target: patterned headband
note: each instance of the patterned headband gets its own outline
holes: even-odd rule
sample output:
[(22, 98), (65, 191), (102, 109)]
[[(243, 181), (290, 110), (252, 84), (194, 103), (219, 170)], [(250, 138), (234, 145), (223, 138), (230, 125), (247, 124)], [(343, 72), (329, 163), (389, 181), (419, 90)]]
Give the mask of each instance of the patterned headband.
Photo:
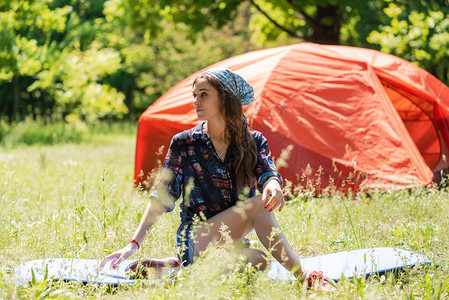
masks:
[(211, 74), (215, 77), (230, 90), (233, 92), (233, 93), (243, 105), (247, 105), (254, 101), (254, 92), (252, 86), (244, 79), (239, 75), (228, 69), (217, 68), (213, 68), (206, 71), (205, 73)]

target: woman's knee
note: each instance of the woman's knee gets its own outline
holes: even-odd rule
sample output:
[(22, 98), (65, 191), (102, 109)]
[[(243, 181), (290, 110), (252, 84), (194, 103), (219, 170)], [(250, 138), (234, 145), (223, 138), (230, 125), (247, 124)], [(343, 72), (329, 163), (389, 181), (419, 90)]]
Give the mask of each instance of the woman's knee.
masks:
[(249, 262), (256, 268), (260, 270), (265, 270), (267, 266), (267, 258), (266, 254), (262, 251), (258, 249), (250, 248), (245, 248), (240, 250), (241, 251), (240, 253), (245, 256), (248, 261)]
[(249, 198), (248, 199), (244, 201), (239, 203), (238, 205), (246, 209), (246, 210), (255, 211), (256, 211), (264, 207), (265, 204), (262, 201), (262, 195), (256, 195), (256, 196)]
[(269, 213), (269, 209), (266, 209), (265, 207), (267, 203), (268, 202), (262, 202), (262, 195), (257, 195), (253, 197), (248, 199), (246, 202), (250, 205), (251, 205), (251, 211), (253, 212), (253, 216), (259, 215), (261, 213)]

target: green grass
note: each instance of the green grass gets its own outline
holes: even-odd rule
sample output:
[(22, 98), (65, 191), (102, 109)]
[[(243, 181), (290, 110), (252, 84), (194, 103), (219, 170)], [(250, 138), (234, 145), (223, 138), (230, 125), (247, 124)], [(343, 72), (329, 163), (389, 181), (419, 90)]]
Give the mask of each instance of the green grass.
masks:
[(76, 144), (85, 143), (96, 143), (111, 142), (119, 136), (129, 136), (135, 133), (137, 126), (135, 123), (126, 122), (114, 123), (98, 123), (87, 126), (83, 122), (79, 122), (71, 124), (64, 122), (45, 123), (41, 121), (33, 121), (29, 119), (18, 123), (9, 124), (0, 119), (0, 146), (7, 148), (11, 148), (23, 145), (52, 145), (68, 143)]
[[(15, 288), (14, 267), (28, 260), (55, 257), (80, 258), (99, 258), (125, 245), (137, 226), (147, 202), (148, 194), (136, 191), (132, 185), (135, 144), (135, 127), (131, 125), (111, 126), (99, 125), (97, 129), (88, 128), (89, 135), (77, 141), (27, 145), (21, 142), (1, 146), (0, 151), (0, 298), (67, 298), (71, 299), (104, 297), (115, 299), (140, 298), (169, 299), (197, 298), (201, 299), (218, 298), (295, 299), (303, 297), (332, 299), (444, 299), (449, 297), (449, 271), (436, 265), (408, 270), (399, 277), (388, 275), (383, 277), (340, 281), (336, 292), (327, 296), (305, 291), (299, 283), (269, 281), (264, 272), (256, 272), (246, 268), (242, 273), (235, 268), (223, 271), (233, 258), (219, 249), (211, 251), (204, 260), (181, 272), (176, 283), (164, 282), (153, 286), (143, 283), (111, 289), (106, 287), (49, 281), (22, 288)], [(349, 198), (333, 196), (315, 197), (296, 195), (281, 213), (276, 213), (281, 226), (296, 252), (302, 257), (360, 248), (388, 246), (411, 250), (427, 255), (435, 263), (449, 265), (449, 208), (447, 190), (414, 189), (410, 191), (387, 192)], [(175, 233), (179, 220), (179, 210), (164, 215), (147, 237), (137, 257), (166, 257), (175, 255)], [(262, 248), (255, 235), (251, 233), (250, 240), (254, 246)]]

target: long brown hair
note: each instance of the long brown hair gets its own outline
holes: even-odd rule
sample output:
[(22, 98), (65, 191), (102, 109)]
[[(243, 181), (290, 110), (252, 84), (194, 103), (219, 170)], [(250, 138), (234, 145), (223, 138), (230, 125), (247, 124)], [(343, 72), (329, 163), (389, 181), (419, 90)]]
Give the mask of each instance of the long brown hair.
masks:
[(214, 76), (207, 73), (202, 73), (194, 80), (193, 85), (195, 85), (198, 79), (203, 78), (207, 80), (218, 92), (218, 96), (220, 101), (220, 110), (226, 121), (226, 125), (225, 138), (229, 140), (229, 148), (231, 156), (234, 158), (233, 167), (236, 179), (237, 191), (239, 195), (245, 186), (253, 187), (255, 183), (255, 170), (257, 162), (257, 156), (255, 143), (253, 138), (249, 131), (246, 123), (243, 118), (242, 104), (231, 90), (230, 90)]

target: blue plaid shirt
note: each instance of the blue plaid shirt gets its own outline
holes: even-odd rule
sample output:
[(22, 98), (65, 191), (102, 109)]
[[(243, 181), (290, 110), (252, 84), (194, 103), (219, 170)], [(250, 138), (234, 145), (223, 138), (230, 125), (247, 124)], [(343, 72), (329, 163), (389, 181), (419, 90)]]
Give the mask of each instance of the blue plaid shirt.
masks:
[[(168, 192), (173, 197), (166, 207), (166, 211), (171, 211), (174, 207), (174, 201), (179, 198), (182, 191), (183, 199), (180, 205), (181, 211), (181, 224), (191, 223), (195, 215), (203, 214), (206, 219), (236, 204), (239, 199), (237, 194), (235, 176), (233, 169), (233, 161), (229, 150), (223, 162), (217, 155), (211, 139), (206, 132), (202, 122), (193, 128), (175, 135), (172, 140), (163, 165), (164, 171), (170, 170), (171, 176), (165, 183)], [(265, 182), (272, 177), (276, 177), (282, 185), (282, 178), (278, 172), (272, 159), (266, 138), (259, 131), (251, 131), (257, 150), (257, 163), (256, 168), (257, 188), (261, 193)], [(255, 186), (249, 190), (249, 198), (255, 195)], [(157, 190), (151, 194), (150, 199), (158, 196)]]

